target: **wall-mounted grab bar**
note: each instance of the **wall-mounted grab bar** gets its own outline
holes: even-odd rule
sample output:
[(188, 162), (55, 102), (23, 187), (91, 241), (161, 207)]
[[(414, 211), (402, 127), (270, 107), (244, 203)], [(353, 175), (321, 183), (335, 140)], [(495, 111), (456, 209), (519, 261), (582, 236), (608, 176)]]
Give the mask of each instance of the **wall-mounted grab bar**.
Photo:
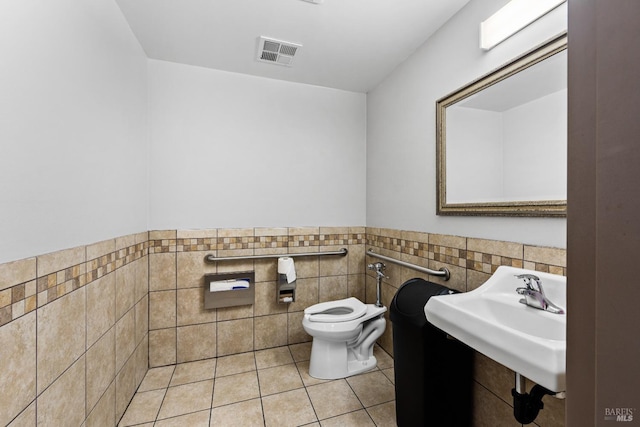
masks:
[(375, 253), (371, 248), (366, 253), (366, 254), (392, 263), (416, 270), (430, 275), (443, 277), (445, 281), (450, 279), (450, 271), (445, 267), (443, 267), (438, 270), (434, 270), (423, 267), (403, 261)]
[(286, 257), (320, 256), (337, 255), (344, 256), (348, 254), (348, 250), (346, 248), (342, 248), (338, 251), (330, 251), (322, 252), (304, 253), (282, 254), (249, 255), (244, 256), (226, 257), (217, 257), (211, 254), (205, 255), (205, 261), (213, 263), (214, 262), (224, 261), (239, 260), (247, 260), (264, 259)]

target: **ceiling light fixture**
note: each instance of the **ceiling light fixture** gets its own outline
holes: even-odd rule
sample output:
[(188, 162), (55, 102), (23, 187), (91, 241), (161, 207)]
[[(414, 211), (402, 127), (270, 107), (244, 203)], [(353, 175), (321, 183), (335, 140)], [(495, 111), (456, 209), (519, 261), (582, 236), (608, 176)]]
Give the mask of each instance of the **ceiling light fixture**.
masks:
[(486, 20), (480, 24), (480, 47), (486, 51), (492, 48), (566, 1), (567, 0), (512, 0)]

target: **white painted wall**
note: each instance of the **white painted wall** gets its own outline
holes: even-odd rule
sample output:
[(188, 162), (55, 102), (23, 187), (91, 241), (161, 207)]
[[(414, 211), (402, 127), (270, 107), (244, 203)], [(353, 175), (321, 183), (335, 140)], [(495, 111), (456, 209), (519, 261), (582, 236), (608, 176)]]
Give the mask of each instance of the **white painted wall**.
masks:
[(114, 1), (56, 0), (2, 0), (0, 7), (0, 262), (10, 261), (140, 231), (147, 230), (146, 97), (146, 58)]
[(479, 24), (505, 4), (508, 0), (472, 0), (376, 88), (367, 95), (367, 226), (384, 227), (503, 240), (558, 247), (566, 247), (566, 220), (557, 218), (444, 217), (436, 215), (435, 172), (435, 104), (437, 100), (567, 29), (566, 3), (486, 53), (479, 48)]
[(238, 227), (365, 225), (366, 138), (366, 102), (364, 94), (336, 90), (154, 60), (149, 60), (149, 115), (151, 135), (150, 162), (150, 229)]
[[(69, 0), (4, 0), (0, 6), (0, 263), (148, 229), (318, 225), (368, 225), (518, 241), (564, 247), (566, 222), (560, 219), (436, 217), (435, 210), (435, 100), (567, 28), (565, 5), (487, 53), (478, 49), (478, 23), (503, 5), (507, 0), (473, 0), (369, 95), (247, 76), (157, 61), (148, 61), (114, 2)], [(148, 148), (147, 129), (152, 143)]]

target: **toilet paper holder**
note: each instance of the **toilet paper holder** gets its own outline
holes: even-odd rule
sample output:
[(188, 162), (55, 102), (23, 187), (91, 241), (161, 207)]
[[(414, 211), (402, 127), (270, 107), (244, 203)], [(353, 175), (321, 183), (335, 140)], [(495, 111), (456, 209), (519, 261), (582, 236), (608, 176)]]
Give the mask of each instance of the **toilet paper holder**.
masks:
[(295, 302), (295, 296), (297, 275), (295, 269), (293, 257), (280, 257), (278, 260), (278, 276), (276, 298), (276, 302), (279, 304), (285, 304)]
[(276, 302), (279, 304), (286, 304), (290, 303), (295, 302), (296, 286), (296, 281), (289, 283), (287, 281), (286, 274), (278, 274), (278, 279), (276, 297)]

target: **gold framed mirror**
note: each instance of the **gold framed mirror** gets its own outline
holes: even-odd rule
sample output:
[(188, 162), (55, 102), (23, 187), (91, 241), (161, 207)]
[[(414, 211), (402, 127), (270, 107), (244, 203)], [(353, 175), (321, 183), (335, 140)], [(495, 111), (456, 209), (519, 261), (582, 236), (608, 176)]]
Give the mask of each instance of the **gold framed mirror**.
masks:
[(436, 106), (436, 155), (437, 215), (527, 216), (554, 217), (566, 216), (567, 64), (567, 33), (553, 39), (437, 101)]

